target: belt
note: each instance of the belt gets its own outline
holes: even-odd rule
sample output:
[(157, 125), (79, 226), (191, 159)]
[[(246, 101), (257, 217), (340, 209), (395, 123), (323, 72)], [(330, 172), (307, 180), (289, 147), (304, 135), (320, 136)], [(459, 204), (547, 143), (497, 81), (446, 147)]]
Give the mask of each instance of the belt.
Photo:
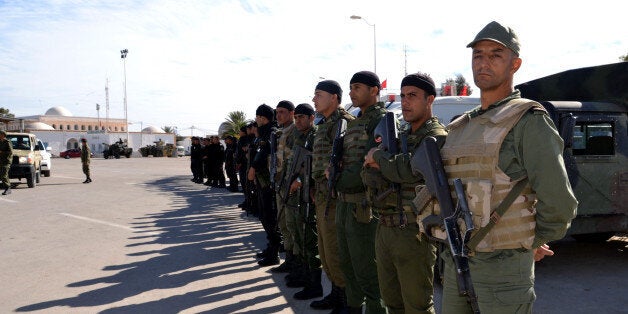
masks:
[(364, 192), (358, 193), (347, 193), (337, 192), (338, 198), (338, 200), (349, 203), (355, 203), (359, 204), (366, 200), (366, 195)]
[(410, 212), (405, 211), (400, 214), (399, 212), (390, 214), (379, 214), (379, 224), (388, 227), (396, 227), (403, 228), (408, 225), (416, 224), (416, 217), (417, 217), (414, 213), (410, 211)]

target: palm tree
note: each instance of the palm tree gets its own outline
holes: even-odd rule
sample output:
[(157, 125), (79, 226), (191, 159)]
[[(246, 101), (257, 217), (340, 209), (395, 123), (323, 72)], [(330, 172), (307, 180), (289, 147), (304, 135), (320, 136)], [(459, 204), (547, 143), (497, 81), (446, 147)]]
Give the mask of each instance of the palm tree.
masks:
[(162, 128), (165, 133), (174, 133), (175, 129), (171, 126), (165, 126)]
[[(221, 130), (225, 130), (219, 135), (224, 136), (230, 135), (238, 137), (239, 132), (240, 128), (247, 125), (247, 121), (246, 114), (242, 111), (233, 111), (229, 112), (225, 122), (221, 125)], [(224, 128), (222, 127), (224, 124)]]

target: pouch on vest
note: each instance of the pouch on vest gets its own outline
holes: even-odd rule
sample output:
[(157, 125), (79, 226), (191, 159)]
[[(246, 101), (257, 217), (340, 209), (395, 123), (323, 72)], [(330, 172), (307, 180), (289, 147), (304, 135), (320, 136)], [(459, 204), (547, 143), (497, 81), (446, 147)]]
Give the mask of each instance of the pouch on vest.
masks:
[[(412, 202), (412, 208), (417, 217), (416, 222), (419, 225), (420, 233), (427, 234), (425, 229), (424, 220), (429, 217), (429, 219), (435, 219), (441, 221), (443, 219), (440, 215), (440, 207), (437, 200), (430, 193), (428, 189), (425, 185), (417, 185), (415, 188), (416, 195)], [(446, 240), (446, 234), (443, 229), (436, 227), (432, 227), (431, 234), (435, 237), (442, 240)]]
[(358, 223), (370, 223), (373, 218), (372, 209), (370, 205), (366, 204), (366, 202), (361, 202), (357, 203), (353, 203), (355, 204), (355, 208), (354, 215)]
[(363, 168), (360, 174), (363, 183), (366, 188), (366, 196), (368, 204), (376, 208), (383, 208), (392, 206), (396, 206), (395, 197), (394, 193), (397, 191), (391, 190), (391, 185), (383, 176), (380, 171), (373, 168)]

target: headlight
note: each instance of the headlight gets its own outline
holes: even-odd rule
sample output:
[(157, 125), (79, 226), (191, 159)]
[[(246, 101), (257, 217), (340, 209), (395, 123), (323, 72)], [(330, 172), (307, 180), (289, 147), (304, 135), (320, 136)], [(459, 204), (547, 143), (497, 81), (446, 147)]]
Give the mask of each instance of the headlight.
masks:
[(22, 164), (32, 164), (34, 161), (34, 153), (29, 153), (28, 156), (20, 157), (19, 158), (19, 163)]

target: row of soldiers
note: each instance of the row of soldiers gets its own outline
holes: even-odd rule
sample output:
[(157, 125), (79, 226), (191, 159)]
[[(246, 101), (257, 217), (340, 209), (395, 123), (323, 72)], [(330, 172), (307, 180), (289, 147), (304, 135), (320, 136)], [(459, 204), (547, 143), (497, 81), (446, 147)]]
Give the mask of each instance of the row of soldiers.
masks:
[(213, 187), (226, 188), (226, 184), (225, 171), (226, 171), (230, 184), (228, 189), (233, 192), (239, 191), (238, 186), (238, 178), (235, 171), (235, 155), (236, 138), (228, 135), (225, 139), (226, 148), (221, 144), (219, 136), (211, 136), (206, 138), (192, 137), (192, 143), (190, 149), (191, 170), (193, 175), (191, 181)]
[(510, 28), (491, 21), (471, 43), (474, 80), (481, 92), (481, 106), (463, 115), (445, 127), (432, 114), (432, 104), (436, 95), (435, 84), (430, 76), (420, 72), (405, 76), (401, 82), (402, 115), (407, 125), (395, 142), (380, 130), (382, 123), (390, 121), (390, 115), (379, 100), (381, 85), (376, 73), (366, 71), (357, 72), (351, 77), (349, 97), (360, 112), (356, 118), (341, 107), (342, 89), (335, 80), (323, 80), (315, 86), (313, 106), (282, 101), (274, 109), (264, 104), (257, 108), (253, 143), (248, 147), (247, 190), (255, 192), (256, 208), (268, 239), (267, 248), (258, 254), (260, 266), (279, 265), (279, 249), (282, 237), (287, 259), (273, 271), (288, 271), (287, 286), (304, 287), (292, 297), (296, 299), (310, 299), (322, 296), (321, 269), (326, 273), (332, 284), (331, 293), (309, 305), (318, 309), (330, 309), (335, 313), (378, 313), (434, 313), (433, 288), (434, 269), (437, 253), (434, 240), (448, 238), (449, 250), (444, 251), (443, 313), (531, 313), (534, 299), (534, 262), (553, 254), (546, 243), (563, 237), (575, 212), (577, 203), (570, 186), (562, 159), (562, 140), (544, 108), (536, 102), (522, 98), (513, 87), (513, 76), (521, 64), (518, 38)]

